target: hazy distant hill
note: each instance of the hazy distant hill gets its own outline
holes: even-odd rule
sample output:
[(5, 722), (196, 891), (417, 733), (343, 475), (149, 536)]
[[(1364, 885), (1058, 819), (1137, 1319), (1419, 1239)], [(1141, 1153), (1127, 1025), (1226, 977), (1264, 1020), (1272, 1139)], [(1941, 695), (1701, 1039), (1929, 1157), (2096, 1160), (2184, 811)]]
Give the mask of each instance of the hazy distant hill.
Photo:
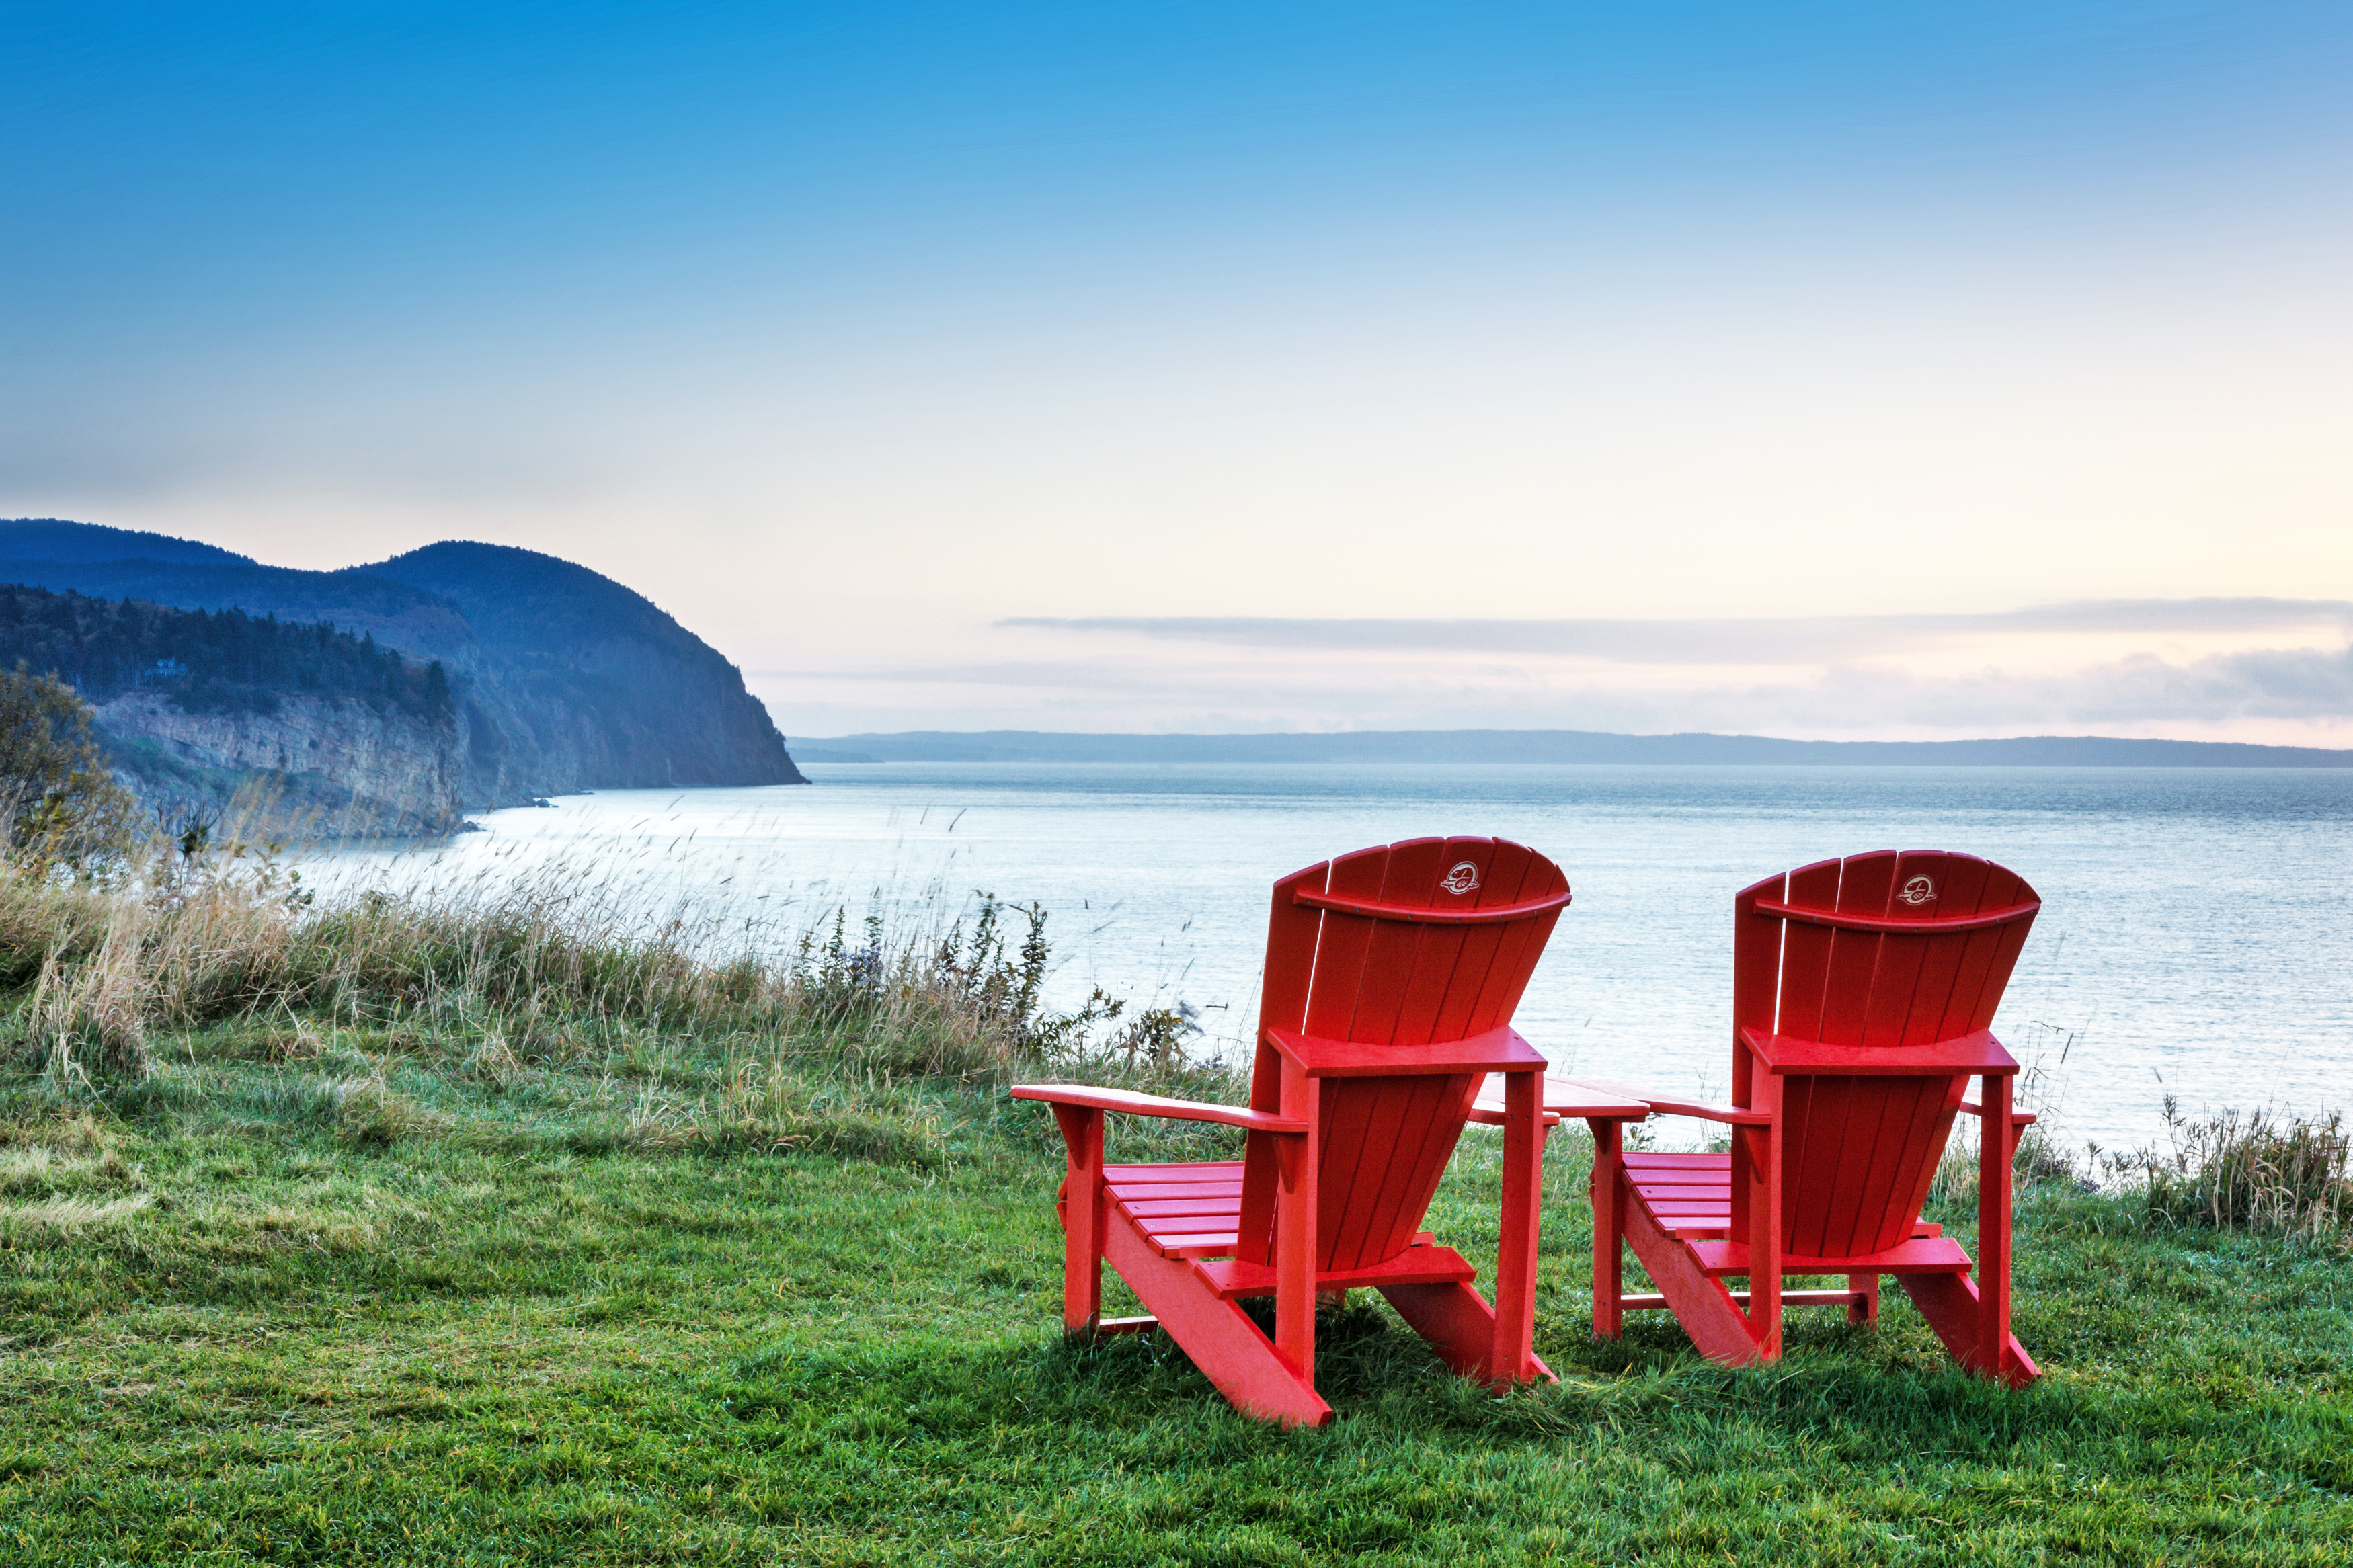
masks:
[(1264, 734), (1097, 734), (1003, 731), (966, 732), (921, 731), (804, 739), (802, 755), (810, 761), (1261, 762), (1365, 763), (2090, 766), (2353, 767), (2353, 751), (2235, 743), (2100, 737), (2037, 737), (1938, 742), (1825, 742), (1701, 733), (1643, 736), (1595, 731), (1471, 730)]
[(467, 807), (514, 803), (536, 795), (595, 788), (802, 783), (781, 736), (734, 667), (642, 596), (585, 568), (530, 551), (464, 542), (441, 543), (372, 566), (327, 573), (267, 566), (214, 546), (153, 534), (52, 520), (0, 521), (0, 581), (210, 612), (234, 608), (283, 621), (326, 622), (448, 668), (455, 700), (458, 789)]
[(20, 519), (0, 522), (0, 552), (50, 563), (108, 563), (137, 559), (153, 563), (254, 565), (251, 558), (210, 544), (147, 532), (55, 519)]

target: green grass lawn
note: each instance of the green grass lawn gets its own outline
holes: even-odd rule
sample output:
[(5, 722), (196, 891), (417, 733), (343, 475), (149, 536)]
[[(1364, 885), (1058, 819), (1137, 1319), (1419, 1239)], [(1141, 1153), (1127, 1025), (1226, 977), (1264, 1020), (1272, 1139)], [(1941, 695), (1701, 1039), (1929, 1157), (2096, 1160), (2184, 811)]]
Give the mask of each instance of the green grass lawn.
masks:
[[(0, 1084), (16, 1108), (0, 1132), (0, 1562), (39, 1563), (2353, 1563), (2353, 1263), (2337, 1254), (2213, 1230), (2152, 1228), (2136, 1202), (2049, 1182), (2021, 1196), (2017, 1330), (2050, 1375), (2022, 1394), (1959, 1375), (1895, 1291), (1875, 1332), (1799, 1310), (1779, 1366), (1733, 1373), (1697, 1361), (1669, 1319), (1648, 1313), (1619, 1346), (1588, 1339), (1582, 1141), (1557, 1137), (1551, 1158), (1537, 1345), (1562, 1382), (1499, 1399), (1451, 1379), (1382, 1305), (1359, 1305), (1325, 1324), (1320, 1379), (1339, 1416), (1327, 1430), (1282, 1433), (1241, 1419), (1159, 1338), (1070, 1349), (1059, 1336), (1058, 1150), (1047, 1114), (987, 1088), (805, 1076), (772, 1087), (797, 1107), (770, 1137), (703, 1135), (693, 1097), (742, 1063), (647, 1041), (590, 1070), (454, 1069), (363, 1036), (307, 1057), (246, 1026), (158, 1043), (159, 1075), (113, 1105), (75, 1113), (22, 1075)], [(1492, 1257), (1495, 1170), (1486, 1133), (1471, 1134), (1440, 1196), (1431, 1226), (1475, 1260)]]

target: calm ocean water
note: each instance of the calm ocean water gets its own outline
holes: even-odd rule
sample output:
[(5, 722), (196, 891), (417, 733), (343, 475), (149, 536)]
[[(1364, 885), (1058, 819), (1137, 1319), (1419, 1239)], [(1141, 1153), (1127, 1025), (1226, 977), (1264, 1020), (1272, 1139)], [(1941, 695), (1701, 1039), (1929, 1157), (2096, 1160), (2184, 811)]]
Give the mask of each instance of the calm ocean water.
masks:
[(338, 855), (329, 879), (371, 874), (445, 885), (550, 872), (613, 881), (649, 912), (684, 908), (772, 945), (847, 907), (853, 924), (871, 907), (897, 924), (965, 908), (981, 890), (1049, 908), (1060, 998), (1075, 1001), (1094, 985), (1139, 1001), (1198, 1006), (1213, 1052), (1250, 1036), (1269, 885), (1282, 873), (1363, 845), (1436, 833), (1496, 835), (1534, 845), (1566, 867), (1577, 894), (1525, 997), (1517, 1026), (1556, 1062), (1677, 1090), (1723, 1094), (1727, 1083), (1731, 897), (1749, 881), (1812, 859), (1885, 847), (1952, 847), (2001, 861), (2027, 877), (2046, 903), (1996, 1023), (2072, 1141), (2148, 1142), (2168, 1091), (2189, 1108), (2347, 1109), (2353, 1047), (2353, 773), (2297, 770), (1761, 768), (1550, 766), (901, 763), (808, 765), (814, 788), (611, 792), (483, 816), (484, 828), (429, 853)]

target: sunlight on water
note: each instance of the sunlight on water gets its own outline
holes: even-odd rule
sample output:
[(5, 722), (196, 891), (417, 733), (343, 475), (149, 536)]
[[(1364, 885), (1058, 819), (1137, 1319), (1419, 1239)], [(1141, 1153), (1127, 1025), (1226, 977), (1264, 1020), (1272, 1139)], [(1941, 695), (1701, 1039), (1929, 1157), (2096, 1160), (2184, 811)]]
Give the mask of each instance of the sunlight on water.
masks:
[(1140, 1003), (1186, 1001), (1203, 1010), (1205, 1048), (1232, 1050), (1251, 1033), (1269, 887), (1282, 873), (1363, 845), (1440, 833), (1494, 835), (1527, 842), (1564, 864), (1577, 893), (1520, 1009), (1518, 1027), (1556, 1062), (1684, 1092), (1727, 1089), (1731, 895), (1763, 876), (1815, 859), (1884, 847), (1956, 848), (2002, 861), (2034, 883), (2046, 904), (1996, 1023), (1997, 1033), (2033, 1068), (2069, 1141), (2145, 1142), (2168, 1090), (2189, 1107), (2344, 1108), (2353, 1053), (2353, 773), (2300, 770), (2042, 770), (935, 763), (807, 766), (816, 787), (611, 792), (482, 816), (485, 829), (425, 852), (347, 851), (319, 868), (330, 889), (368, 875), (451, 889), (526, 874), (609, 885), (654, 917), (684, 911), (773, 952), (844, 908), (853, 927), (872, 908), (892, 924), (943, 922), (983, 891), (1048, 907), (1063, 1004), (1096, 985)]

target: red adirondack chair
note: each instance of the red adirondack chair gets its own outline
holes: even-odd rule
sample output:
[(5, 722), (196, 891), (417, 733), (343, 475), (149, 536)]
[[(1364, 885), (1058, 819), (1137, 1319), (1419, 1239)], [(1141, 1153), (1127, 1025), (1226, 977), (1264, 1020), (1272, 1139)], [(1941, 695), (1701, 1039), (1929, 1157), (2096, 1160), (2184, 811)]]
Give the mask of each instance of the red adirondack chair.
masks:
[[(2021, 1387), (2041, 1374), (2010, 1330), (2011, 1166), (2018, 1128), (2033, 1121), (2011, 1106), (2016, 1063), (1989, 1027), (2040, 904), (2031, 888), (2006, 868), (1958, 853), (1891, 851), (1824, 861), (1757, 883), (1736, 898), (1734, 1104), (1723, 1107), (1643, 1095), (1657, 1114), (1699, 1117), (1731, 1128), (1729, 1153), (1623, 1152), (1616, 1119), (1596, 1119), (1594, 1332), (1615, 1339), (1624, 1310), (1671, 1309), (1704, 1355), (1731, 1365), (1774, 1360), (1780, 1354), (1782, 1307), (1843, 1304), (1855, 1322), (1876, 1320), (1880, 1276), (1894, 1276), (1957, 1360)], [(1983, 1118), (1977, 1260), (1919, 1215), (1957, 1111)], [(1628, 1296), (1621, 1290), (1621, 1237), (1658, 1285), (1658, 1294)], [(1846, 1276), (1844, 1289), (1783, 1290), (1790, 1276)], [(1983, 1085), (1977, 1103), (1964, 1098), (1971, 1076)], [(1723, 1281), (1740, 1276), (1750, 1289), (1734, 1293)]]
[[(1558, 867), (1522, 846), (1482, 838), (1429, 838), (1366, 849), (1291, 874), (1274, 886), (1250, 1109), (1074, 1086), (1019, 1086), (1015, 1097), (1050, 1102), (1068, 1145), (1060, 1207), (1066, 1231), (1065, 1327), (1075, 1335), (1164, 1330), (1239, 1409), (1287, 1425), (1321, 1425), (1332, 1413), (1314, 1384), (1314, 1314), (1318, 1295), (1374, 1287), (1456, 1372), (1499, 1384), (1552, 1376), (1531, 1349), (1543, 1129), (1537, 1082), (1546, 1062), (1508, 1024), (1570, 889)], [(1419, 1226), (1466, 1121), (1474, 1117), (1504, 1128), (1501, 1242), (1493, 1309), (1472, 1288), (1473, 1267)], [(1106, 1110), (1222, 1123), (1248, 1132), (1241, 1161), (1147, 1165), (1104, 1163)], [(1153, 1315), (1104, 1321), (1100, 1315), (1101, 1265), (1107, 1260)], [(1272, 1295), (1276, 1332), (1271, 1341), (1237, 1301)], [(1502, 1110), (1473, 1111), (1488, 1073), (1507, 1076)]]

